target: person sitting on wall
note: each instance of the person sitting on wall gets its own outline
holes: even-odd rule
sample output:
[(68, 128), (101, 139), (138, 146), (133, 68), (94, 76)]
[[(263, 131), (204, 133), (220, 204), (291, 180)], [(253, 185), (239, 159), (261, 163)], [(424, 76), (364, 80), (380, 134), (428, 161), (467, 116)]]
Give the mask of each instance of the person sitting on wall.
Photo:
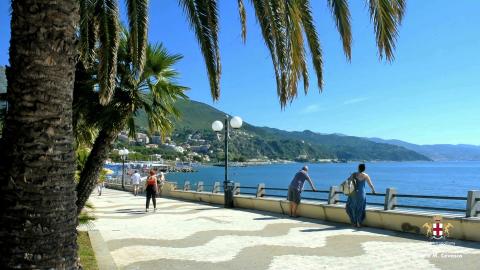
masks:
[(311, 179), (308, 174), (308, 166), (303, 166), (301, 170), (295, 174), (295, 175), (289, 186), (287, 199), (290, 201), (290, 217), (297, 217), (297, 211), (298, 205), (301, 200), (301, 193), (303, 189), (305, 181), (308, 181), (313, 191), (317, 191)]

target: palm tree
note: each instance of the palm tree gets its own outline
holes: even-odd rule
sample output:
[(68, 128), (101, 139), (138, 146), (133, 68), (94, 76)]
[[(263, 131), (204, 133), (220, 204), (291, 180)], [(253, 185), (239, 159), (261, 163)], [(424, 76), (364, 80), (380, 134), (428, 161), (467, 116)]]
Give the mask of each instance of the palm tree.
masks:
[[(277, 91), (282, 109), (296, 97), (299, 81), (303, 81), (303, 87), (306, 94), (309, 87), (309, 77), (306, 60), (306, 53), (304, 42), (308, 45), (317, 79), (317, 86), (321, 91), (323, 87), (323, 58), (319, 39), (313, 19), (310, 0), (249, 0), (254, 8), (256, 18), (260, 26), (264, 40), (270, 52), (276, 79)], [(99, 80), (101, 103), (107, 104), (113, 92), (119, 35), (118, 16), (118, 8), (115, 0), (80, 0), (81, 8), (81, 22), (80, 29), (82, 60), (88, 67), (95, 58), (95, 52), (98, 52), (99, 64)], [(220, 96), (221, 63), (218, 38), (219, 24), (217, 0), (178, 0), (196, 37), (202, 52), (207, 70), (212, 98), (216, 101)], [(398, 29), (401, 23), (405, 9), (405, 0), (366, 0), (376, 36), (376, 40), (380, 58), (385, 57), (388, 61), (392, 61)], [(148, 0), (126, 0), (129, 21), (132, 62), (141, 73), (145, 58), (146, 38), (148, 29)], [(326, 0), (342, 40), (343, 48), (347, 59), (351, 60), (351, 35), (350, 14), (347, 0)], [(246, 14), (243, 0), (237, 0), (240, 20), (242, 25), (241, 34), (244, 43), (246, 39)], [(100, 45), (97, 50), (97, 40)]]
[[(116, 82), (116, 86), (109, 103), (105, 106), (101, 105), (99, 93), (92, 88), (92, 83), (81, 84), (75, 89), (74, 118), (79, 119), (88, 123), (99, 131), (85, 165), (80, 174), (80, 180), (77, 186), (77, 212), (80, 213), (93, 189), (100, 172), (118, 134), (127, 126), (130, 136), (135, 137), (135, 115), (144, 111), (148, 119), (150, 132), (160, 132), (163, 136), (170, 132), (173, 126), (172, 119), (180, 114), (175, 107), (176, 100), (180, 98), (186, 98), (184, 92), (187, 88), (179, 85), (174, 81), (178, 74), (172, 67), (183, 57), (179, 55), (170, 55), (162, 45), (148, 45), (146, 51), (146, 58), (143, 70), (139, 71), (135, 68), (134, 59), (131, 54), (128, 31), (124, 31), (119, 45)], [(75, 130), (83, 128), (75, 123)]]
[[(264, 40), (270, 52), (275, 74), (278, 94), (282, 109), (297, 96), (298, 82), (302, 80), (305, 94), (309, 87), (309, 78), (306, 61), (306, 54), (304, 45), (306, 41), (310, 50), (311, 57), (317, 78), (317, 85), (320, 91), (323, 87), (322, 53), (319, 40), (313, 19), (309, 0), (249, 0), (254, 8), (256, 18), (260, 26)], [(217, 0), (179, 0), (191, 26), (194, 30), (204, 58), (209, 77), (212, 99), (217, 100), (220, 94), (219, 84), (221, 72), (220, 57), (218, 41), (218, 17)], [(405, 8), (405, 0), (367, 0), (368, 7), (376, 36), (376, 40), (380, 58), (385, 57), (389, 61), (393, 60), (393, 53), (398, 32), (398, 27), (401, 23)], [(342, 41), (344, 51), (347, 59), (351, 60), (351, 35), (350, 14), (347, 0), (327, 0)], [(246, 40), (246, 16), (243, 0), (238, 0), (238, 5), (242, 28), (242, 39)]]
[[(117, 19), (118, 9), (116, 0), (65, 0), (60, 2), (47, 0), (12, 0), (12, 11), (10, 51), (10, 66), (7, 72), (8, 84), (7, 100), (10, 107), (7, 113), (0, 146), (0, 202), (3, 206), (0, 211), (0, 267), (9, 268), (76, 268), (75, 226), (77, 222), (75, 212), (73, 135), (71, 117), (73, 84), (76, 59), (75, 37), (77, 32), (75, 26), (80, 25), (80, 42), (82, 65), (98, 65), (98, 76), (100, 88), (100, 103), (112, 111), (116, 103), (108, 103), (117, 91), (124, 97), (128, 94), (117, 90), (117, 52), (120, 32)], [(282, 107), (295, 98), (298, 81), (303, 79), (304, 89), (308, 86), (302, 31), (310, 48), (319, 88), (322, 88), (322, 56), (310, 9), (309, 0), (251, 0), (267, 46), (270, 51), (277, 81), (277, 90)], [(213, 100), (218, 99), (220, 94), (219, 84), (221, 71), (218, 37), (218, 13), (216, 0), (179, 0), (195, 33), (205, 60)], [(380, 56), (392, 60), (398, 25), (401, 21), (405, 6), (404, 0), (368, 0), (368, 6), (375, 30)], [(138, 79), (142, 73), (146, 45), (148, 0), (127, 0), (129, 21), (132, 64), (136, 67), (134, 77)], [(350, 59), (350, 17), (346, 0), (327, 0), (342, 38), (345, 53)], [(242, 37), (246, 37), (244, 4), (242, 0), (238, 0), (242, 29)], [(108, 145), (114, 138), (101, 130), (96, 142)], [(97, 145), (98, 153), (106, 151)], [(102, 61), (96, 62), (97, 56)], [(162, 102), (158, 100), (151, 104)]]
[(77, 51), (76, 44), (76, 26), (79, 20), (78, 11), (78, 4), (76, 0), (55, 1), (45, 0), (12, 0), (11, 34), (9, 55), (11, 64), (7, 69), (8, 88), (7, 97), (9, 106), (0, 143), (0, 211), (0, 269), (74, 269), (78, 267), (77, 257), (76, 234), (77, 220), (75, 198), (74, 172), (75, 168), (72, 129), (72, 94)]
[[(116, 86), (115, 80), (116, 76), (117, 61), (121, 30), (119, 24), (119, 12), (117, 0), (79, 0), (80, 6), (80, 25), (79, 30), (80, 44), (80, 52), (82, 64), (88, 68), (97, 61), (99, 92), (100, 101), (102, 105), (106, 105), (110, 101)], [(148, 0), (126, 0), (127, 11), (129, 26), (129, 48), (132, 59), (132, 63), (136, 68), (136, 72), (141, 73), (144, 65), (146, 51), (148, 24)]]

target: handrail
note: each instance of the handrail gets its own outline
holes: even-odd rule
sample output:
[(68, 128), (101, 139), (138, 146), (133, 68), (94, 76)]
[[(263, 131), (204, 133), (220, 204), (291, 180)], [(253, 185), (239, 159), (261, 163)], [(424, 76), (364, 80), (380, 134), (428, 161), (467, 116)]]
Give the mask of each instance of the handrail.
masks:
[(435, 199), (454, 200), (467, 200), (467, 197), (452, 196), (448, 196), (430, 195), (424, 195), (406, 194), (392, 194), (392, 196), (402, 198), (412, 198), (431, 199)]
[(367, 205), (373, 205), (380, 206), (384, 206), (384, 203), (379, 203), (371, 202), (367, 202)]
[(374, 196), (379, 196), (383, 197), (387, 195), (384, 193), (366, 193), (367, 195)]
[[(375, 196), (379, 196), (383, 197), (386, 196), (386, 193), (366, 193), (366, 195)], [(341, 191), (335, 191), (335, 194), (343, 194), (343, 192)]]
[[(458, 196), (429, 195), (411, 194), (398, 194), (394, 188), (388, 188), (386, 193), (365, 193), (369, 196), (384, 197), (386, 202), (381, 203), (378, 199), (373, 202), (367, 202), (367, 205), (376, 206), (383, 206), (386, 211), (395, 209), (396, 208), (404, 208), (428, 210), (452, 212), (461, 212), (465, 213), (467, 217), (474, 216), (479, 216), (480, 211), (475, 208), (480, 200), (480, 193), (477, 191), (469, 191), (468, 197)], [(468, 202), (465, 209), (450, 207), (422, 206), (403, 204), (398, 204), (396, 200), (400, 198), (423, 199), (446, 200), (454, 200)], [(267, 187), (263, 184), (259, 184), (258, 186), (240, 186), (240, 190), (257, 190), (257, 192), (240, 192), (237, 194), (268, 198), (269, 197), (285, 199), (289, 188)], [(328, 202), (328, 204), (345, 203), (348, 201), (339, 199), (345, 197), (338, 187), (330, 187), (330, 190), (304, 190), (305, 193), (318, 193), (327, 194), (328, 198), (302, 197), (306, 200)], [(219, 194), (224, 194), (223, 185), (219, 185), (219, 190), (215, 192)], [(185, 181), (182, 188), (180, 185), (176, 185), (176, 189), (181, 190), (185, 189)], [(203, 187), (215, 187), (215, 185), (205, 185), (204, 183)], [(268, 194), (268, 191), (273, 191), (277, 194)], [(190, 187), (194, 187), (195, 183), (190, 185)], [(339, 196), (340, 193), (343, 197)], [(194, 188), (192, 191), (195, 192)]]
[(315, 190), (317, 191), (309, 190), (304, 190), (304, 192), (309, 192), (318, 193), (322, 193), (329, 194), (329, 190)]
[(241, 192), (240, 195), (248, 195), (257, 196), (257, 193), (249, 192)]
[(269, 194), (265, 194), (264, 197), (272, 197), (285, 198), (286, 196), (285, 195), (281, 195)]
[(263, 189), (267, 190), (278, 191), (288, 191), (288, 189), (284, 188), (270, 188), (266, 187)]
[(307, 200), (322, 201), (327, 201), (328, 203), (328, 199), (318, 198), (306, 197), (302, 197), (302, 201), (303, 199)]
[(409, 205), (395, 204), (394, 207), (410, 208), (414, 209), (433, 210), (443, 211), (458, 212), (465, 212), (465, 209), (451, 208), (436, 207), (418, 206)]

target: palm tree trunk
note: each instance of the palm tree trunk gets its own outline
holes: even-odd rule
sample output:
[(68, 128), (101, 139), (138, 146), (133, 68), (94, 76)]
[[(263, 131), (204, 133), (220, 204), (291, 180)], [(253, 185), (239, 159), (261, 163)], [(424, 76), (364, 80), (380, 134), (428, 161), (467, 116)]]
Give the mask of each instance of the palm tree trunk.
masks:
[(72, 129), (72, 97), (76, 56), (76, 26), (78, 22), (78, 0), (53, 1), (49, 0), (13, 0), (12, 7), (10, 52), (10, 67), (7, 73), (8, 85), (7, 97), (9, 106), (0, 147), (0, 232), (0, 269), (78, 269), (76, 237), (77, 215), (75, 200), (73, 136)]
[(79, 214), (84, 207), (87, 200), (94, 189), (97, 182), (97, 180), (110, 151), (112, 149), (114, 140), (117, 138), (119, 131), (114, 128), (109, 129), (102, 129), (97, 137), (95, 141), (92, 149), (89, 155), (85, 166), (80, 175), (80, 180), (76, 187), (77, 193), (77, 213)]

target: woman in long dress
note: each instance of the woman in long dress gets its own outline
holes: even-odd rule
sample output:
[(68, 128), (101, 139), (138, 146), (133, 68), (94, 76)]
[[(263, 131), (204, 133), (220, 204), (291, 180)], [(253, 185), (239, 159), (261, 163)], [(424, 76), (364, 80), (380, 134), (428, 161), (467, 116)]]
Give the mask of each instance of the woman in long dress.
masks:
[(366, 196), (365, 183), (367, 183), (371, 189), (372, 193), (376, 193), (373, 185), (369, 176), (365, 172), (365, 164), (359, 164), (358, 168), (358, 172), (354, 174), (355, 182), (355, 191), (349, 195), (347, 200), (346, 209), (348, 215), (353, 226), (360, 227), (365, 218), (366, 208)]

